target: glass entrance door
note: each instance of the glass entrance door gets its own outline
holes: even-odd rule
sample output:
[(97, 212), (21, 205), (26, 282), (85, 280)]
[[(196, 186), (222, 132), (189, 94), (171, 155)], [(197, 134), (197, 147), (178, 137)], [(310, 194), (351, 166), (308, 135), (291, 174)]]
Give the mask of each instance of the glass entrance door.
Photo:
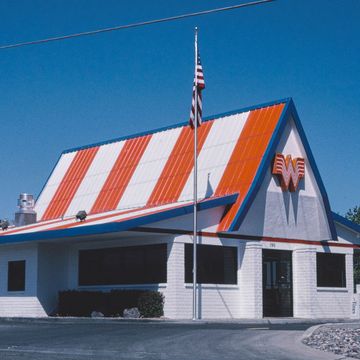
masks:
[(288, 317), (293, 316), (293, 305), (292, 282), (292, 251), (274, 250), (264, 250), (262, 251), (263, 271), (263, 317)]

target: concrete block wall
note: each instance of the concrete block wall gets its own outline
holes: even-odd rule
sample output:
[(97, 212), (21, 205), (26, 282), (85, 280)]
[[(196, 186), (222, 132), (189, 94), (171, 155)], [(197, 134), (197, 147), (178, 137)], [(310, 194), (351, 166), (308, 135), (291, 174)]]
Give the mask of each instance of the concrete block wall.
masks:
[[(353, 295), (353, 257), (352, 252), (345, 255), (346, 263), (345, 262), (346, 270), (346, 288), (324, 288), (320, 287), (316, 288), (316, 295), (314, 298), (314, 307), (315, 317), (319, 318), (324, 317), (330, 317), (347, 318), (351, 317), (351, 310)], [(316, 275), (316, 267), (314, 272)]]
[(56, 312), (58, 303), (58, 292), (68, 288), (67, 276), (68, 262), (68, 246), (64, 244), (55, 245), (51, 244), (39, 244), (38, 249), (38, 277), (37, 292), (39, 300), (48, 315)]
[(238, 304), (241, 318), (261, 318), (263, 314), (262, 287), (262, 245), (258, 242), (247, 242), (246, 244), (242, 243), (240, 245), (242, 257), (239, 272), (240, 300)]
[[(202, 244), (232, 246), (236, 247), (238, 252), (238, 284), (234, 285), (208, 284), (197, 284), (197, 294), (198, 314), (200, 318), (241, 318), (241, 309), (240, 305), (241, 299), (241, 287), (240, 283), (243, 254), (245, 249), (238, 240), (224, 239), (218, 239), (202, 237), (200, 241)], [(187, 235), (176, 236), (173, 244), (169, 245), (168, 270), (168, 281), (165, 293), (165, 316), (172, 318), (184, 319), (188, 319), (192, 318), (192, 309), (193, 289), (192, 284), (186, 284), (184, 275), (185, 271), (184, 249), (186, 243), (192, 243), (192, 237)], [(261, 255), (260, 257), (260, 270), (261, 268)], [(246, 264), (251, 264), (249, 260)]]
[[(157, 290), (165, 294), (165, 316), (172, 318), (192, 319), (192, 284), (186, 284), (184, 277), (184, 252), (186, 243), (192, 243), (192, 237), (188, 235), (173, 236), (161, 235), (141, 238), (123, 239), (82, 243), (62, 244), (58, 246), (42, 244), (2, 246), (0, 253), (0, 316), (45, 316), (56, 308), (58, 291), (63, 289), (108, 290), (115, 288), (137, 288)], [(164, 242), (168, 244), (167, 284), (87, 287), (78, 287), (78, 249), (99, 248), (116, 246), (141, 245)], [(265, 244), (257, 242), (202, 237), (200, 243), (221, 246), (235, 246), (238, 252), (238, 283), (233, 285), (201, 284), (197, 289), (199, 314), (201, 318), (262, 318), (262, 249)], [(316, 251), (324, 251), (322, 247), (286, 244), (286, 250), (293, 250), (293, 283), (294, 317), (305, 318), (336, 317), (351, 317), (353, 298), (353, 265), (352, 250), (335, 249), (346, 254), (346, 288), (318, 288), (316, 282)], [(8, 262), (14, 260), (26, 260), (26, 286), (23, 292), (7, 292), (7, 270)]]
[(298, 247), (293, 250), (293, 308), (294, 312), (293, 313), (294, 317), (305, 318), (311, 318), (316, 316), (315, 299), (317, 295), (316, 290), (316, 247)]
[(189, 311), (189, 306), (191, 309), (191, 299), (189, 305), (189, 299), (184, 298), (184, 245), (182, 242), (172, 241), (168, 243), (167, 282), (167, 284), (164, 292), (165, 298), (164, 312), (166, 317), (173, 318), (183, 318)]
[[(1, 247), (0, 256), (0, 316), (13, 317), (20, 316), (30, 316), (35, 317), (46, 316), (44, 309), (38, 299), (37, 294), (38, 255), (37, 243), (32, 245), (12, 246), (5, 246)], [(8, 270), (8, 261), (17, 261), (19, 260), (26, 260), (25, 271), (25, 290), (23, 291), (10, 292), (7, 290)]]
[(298, 247), (293, 249), (293, 289), (294, 317), (305, 318), (347, 318), (351, 316), (351, 304), (353, 296), (353, 257), (352, 252), (345, 253), (346, 265), (346, 288), (324, 287), (317, 287), (317, 274), (316, 253), (324, 250), (319, 247), (313, 246), (311, 247)]

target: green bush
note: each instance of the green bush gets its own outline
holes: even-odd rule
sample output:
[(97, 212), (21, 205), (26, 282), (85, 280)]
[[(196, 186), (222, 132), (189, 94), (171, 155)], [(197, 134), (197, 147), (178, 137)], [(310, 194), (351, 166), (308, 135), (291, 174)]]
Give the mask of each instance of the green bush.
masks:
[(164, 299), (164, 295), (162, 293), (155, 291), (149, 291), (142, 294), (141, 294), (138, 300), (138, 308), (139, 310), (141, 315), (146, 318), (153, 317), (158, 317), (163, 316)]
[(69, 290), (59, 292), (58, 303), (58, 315), (63, 316), (89, 317), (93, 311), (98, 311), (102, 313), (107, 317), (122, 316), (125, 308), (138, 307), (142, 316), (147, 317), (158, 317), (163, 315), (163, 307), (164, 299), (162, 294), (155, 291), (133, 290), (113, 290), (109, 292), (93, 291), (86, 291)]

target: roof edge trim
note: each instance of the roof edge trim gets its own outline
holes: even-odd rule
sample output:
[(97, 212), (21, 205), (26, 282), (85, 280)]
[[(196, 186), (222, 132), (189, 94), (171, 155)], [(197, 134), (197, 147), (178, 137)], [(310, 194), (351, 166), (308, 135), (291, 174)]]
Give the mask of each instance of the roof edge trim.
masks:
[[(188, 121), (182, 122), (146, 131), (128, 135), (95, 143), (77, 147), (67, 149), (62, 152), (62, 154), (68, 153), (85, 149), (97, 146), (100, 146), (134, 138), (148, 135), (188, 125)], [(209, 121), (215, 119), (227, 116), (229, 116), (253, 110), (266, 107), (288, 102), (292, 98), (286, 98), (273, 101), (247, 107), (233, 110), (231, 111), (203, 117), (203, 122)]]
[[(140, 215), (137, 217), (122, 221), (117, 221), (101, 224), (69, 228), (70, 229), (48, 230), (29, 233), (4, 236), (0, 238), (0, 245), (4, 244), (19, 243), (34, 241), (41, 241), (57, 239), (68, 237), (83, 236), (125, 231), (140, 226), (184, 215), (193, 213), (194, 209), (193, 203), (182, 206), (178, 206), (168, 209), (160, 211), (156, 213)], [(199, 202), (198, 203), (198, 211), (201, 211), (230, 204), (235, 202), (239, 194), (237, 193), (220, 197), (205, 199)]]
[(334, 212), (332, 212), (332, 216), (335, 222), (336, 222), (346, 227), (355, 232), (360, 234), (360, 225), (351, 221), (344, 217)]

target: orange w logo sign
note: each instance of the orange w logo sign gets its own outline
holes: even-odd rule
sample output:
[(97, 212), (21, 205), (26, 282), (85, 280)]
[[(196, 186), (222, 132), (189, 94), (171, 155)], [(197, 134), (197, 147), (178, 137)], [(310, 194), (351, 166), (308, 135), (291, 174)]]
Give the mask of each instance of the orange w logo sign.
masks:
[(291, 155), (287, 155), (285, 159), (283, 154), (276, 153), (272, 173), (279, 176), (280, 180), (281, 186), (284, 191), (290, 190), (292, 192), (296, 191), (300, 180), (304, 177), (305, 173), (305, 162), (304, 158), (298, 158), (292, 159)]

